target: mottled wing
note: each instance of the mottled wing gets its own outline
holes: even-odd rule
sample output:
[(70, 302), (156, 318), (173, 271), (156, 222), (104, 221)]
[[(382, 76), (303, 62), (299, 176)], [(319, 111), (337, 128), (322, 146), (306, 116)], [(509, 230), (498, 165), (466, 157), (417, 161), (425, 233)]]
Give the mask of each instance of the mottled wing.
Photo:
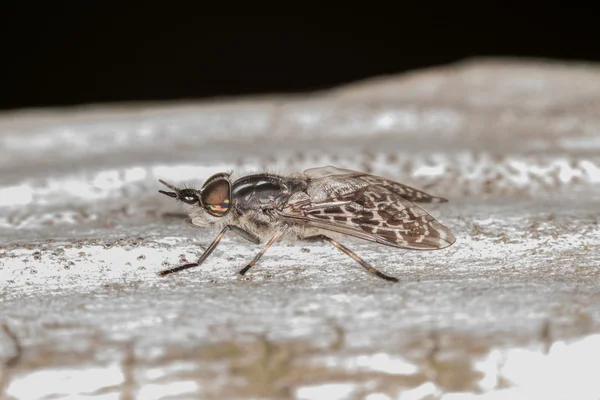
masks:
[[(449, 230), (421, 208), (385, 187), (377, 185), (356, 186), (356, 182), (349, 180), (348, 187), (344, 188), (339, 182), (335, 186), (339, 192), (346, 192), (315, 203), (312, 198), (304, 201), (292, 202), (282, 210), (282, 218), (322, 230), (340, 233), (395, 247), (424, 250), (442, 249), (449, 246), (455, 242), (455, 238)], [(311, 182), (318, 195), (324, 185), (330, 185), (326, 182)], [(309, 193), (311, 188), (309, 183)]]
[(351, 178), (360, 180), (369, 185), (378, 185), (384, 187), (403, 198), (412, 202), (423, 203), (438, 203), (447, 202), (447, 199), (436, 197), (424, 192), (400, 183), (381, 177), (357, 171), (347, 169), (343, 169), (332, 166), (314, 168), (304, 171), (305, 176), (312, 180), (332, 178), (337, 180)]

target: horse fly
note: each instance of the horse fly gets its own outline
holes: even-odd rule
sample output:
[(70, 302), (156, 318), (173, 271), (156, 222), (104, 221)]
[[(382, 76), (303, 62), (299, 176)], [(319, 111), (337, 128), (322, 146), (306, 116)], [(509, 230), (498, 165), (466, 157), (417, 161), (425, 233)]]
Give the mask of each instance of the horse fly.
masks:
[(259, 244), (266, 239), (266, 244), (249, 264), (239, 271), (242, 276), (255, 265), (272, 244), (283, 238), (326, 241), (350, 257), (372, 274), (387, 281), (397, 282), (398, 279), (380, 272), (331, 236), (347, 235), (384, 245), (398, 248), (422, 250), (443, 249), (453, 244), (456, 240), (451, 231), (414, 203), (440, 203), (448, 201), (382, 177), (355, 171), (329, 166), (309, 169), (300, 174), (287, 176), (265, 173), (259, 173), (234, 179), (227, 173), (219, 173), (210, 177), (199, 190), (188, 188), (178, 188), (161, 180), (159, 181), (173, 191), (158, 191), (186, 205), (189, 218), (185, 221), (191, 226), (197, 228), (217, 228), (221, 231), (196, 262), (161, 271), (158, 275), (163, 276), (201, 265), (214, 250), (226, 232), (233, 231), (252, 243)]

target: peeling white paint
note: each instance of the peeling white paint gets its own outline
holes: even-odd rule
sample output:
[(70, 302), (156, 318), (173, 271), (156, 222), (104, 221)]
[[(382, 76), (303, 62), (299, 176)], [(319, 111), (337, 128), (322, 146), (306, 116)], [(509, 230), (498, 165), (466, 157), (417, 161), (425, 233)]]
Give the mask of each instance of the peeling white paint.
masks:
[(295, 392), (295, 398), (298, 400), (319, 400), (323, 399), (334, 400), (341, 400), (349, 398), (357, 388), (357, 385), (353, 383), (328, 383), (328, 384), (309, 386), (298, 387)]
[[(84, 393), (91, 393), (107, 388), (115, 388), (122, 384), (124, 379), (121, 369), (116, 365), (112, 365), (104, 368), (94, 367), (71, 369), (48, 369), (41, 371), (35, 371), (19, 375), (13, 378), (6, 389), (8, 395), (20, 400), (36, 400), (56, 396), (66, 399), (76, 399)], [(109, 395), (111, 397), (116, 395)]]

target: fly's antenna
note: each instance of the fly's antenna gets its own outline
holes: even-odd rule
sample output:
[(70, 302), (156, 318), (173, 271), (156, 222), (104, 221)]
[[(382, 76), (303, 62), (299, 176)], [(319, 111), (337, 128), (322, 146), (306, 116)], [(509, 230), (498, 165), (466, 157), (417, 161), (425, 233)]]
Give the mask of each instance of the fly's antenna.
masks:
[(178, 195), (179, 189), (172, 185), (160, 179), (158, 181), (175, 192), (169, 192), (161, 190), (159, 190), (159, 193), (166, 195), (172, 198), (178, 198)]

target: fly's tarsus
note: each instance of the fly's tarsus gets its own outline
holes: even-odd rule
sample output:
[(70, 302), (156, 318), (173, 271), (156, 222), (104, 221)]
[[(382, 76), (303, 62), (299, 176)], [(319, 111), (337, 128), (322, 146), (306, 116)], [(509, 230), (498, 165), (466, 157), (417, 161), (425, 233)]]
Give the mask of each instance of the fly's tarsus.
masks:
[(165, 270), (159, 272), (158, 274), (160, 277), (164, 277), (173, 273), (179, 272), (187, 269), (192, 268), (199, 266), (199, 264), (197, 263), (190, 263), (188, 264), (182, 265), (180, 266)]

